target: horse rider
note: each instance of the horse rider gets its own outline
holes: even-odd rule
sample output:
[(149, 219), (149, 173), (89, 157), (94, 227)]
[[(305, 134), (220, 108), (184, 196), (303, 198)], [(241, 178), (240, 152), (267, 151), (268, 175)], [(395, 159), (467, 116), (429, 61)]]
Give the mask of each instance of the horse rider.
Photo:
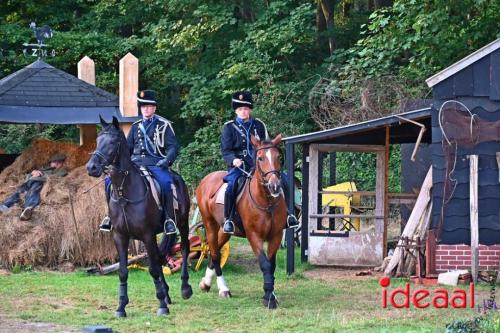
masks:
[[(253, 101), (251, 92), (247, 91), (240, 91), (232, 94), (232, 107), (236, 114), (236, 118), (225, 123), (223, 127), (221, 139), (221, 149), (224, 160), (228, 167), (228, 173), (223, 180), (228, 184), (226, 189), (224, 202), (224, 219), (223, 232), (230, 234), (234, 234), (234, 220), (236, 194), (237, 188), (236, 184), (238, 178), (244, 174), (242, 170), (248, 172), (255, 166), (254, 157), (254, 148), (251, 142), (251, 135), (255, 136), (260, 140), (268, 139), (268, 134), (266, 126), (261, 120), (252, 117)], [(288, 210), (287, 226), (293, 228), (298, 227), (298, 222), (292, 211)], [(286, 176), (281, 175), (281, 183), (285, 198), (288, 203), (289, 189)]]
[(0, 212), (7, 213), (14, 204), (20, 201), (22, 193), (26, 193), (23, 208), (24, 208), (19, 219), (25, 221), (30, 219), (34, 208), (39, 205), (41, 201), (40, 194), (44, 184), (48, 179), (49, 177), (56, 176), (63, 177), (67, 175), (67, 171), (64, 167), (66, 156), (63, 154), (57, 153), (48, 159), (48, 166), (33, 170), (27, 175), (25, 181), (17, 188), (15, 192), (8, 197), (4, 202), (0, 204)]
[[(144, 90), (137, 93), (138, 106), (142, 115), (142, 119), (133, 123), (127, 137), (127, 142), (131, 155), (132, 161), (137, 165), (146, 167), (150, 172), (155, 180), (160, 184), (162, 195), (162, 203), (165, 214), (164, 230), (166, 234), (175, 234), (177, 229), (174, 219), (173, 192), (171, 187), (172, 181), (172, 176), (169, 170), (178, 155), (179, 147), (171, 122), (155, 113), (157, 106), (154, 90)], [(112, 227), (109, 216), (106, 216), (100, 226), (101, 231), (110, 231)], [(107, 176), (106, 181), (106, 192), (109, 198), (111, 180)]]

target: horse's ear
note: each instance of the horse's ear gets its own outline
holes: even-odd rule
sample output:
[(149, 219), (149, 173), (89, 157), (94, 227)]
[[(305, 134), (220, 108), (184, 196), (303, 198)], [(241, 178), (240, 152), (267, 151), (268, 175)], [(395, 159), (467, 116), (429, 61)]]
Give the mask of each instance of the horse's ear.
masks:
[(252, 145), (256, 147), (260, 146), (261, 143), (260, 138), (259, 140), (256, 136), (252, 135), (251, 136), (251, 141)]
[(273, 146), (277, 146), (281, 143), (282, 139), (282, 135), (281, 133), (279, 134), (272, 140), (272, 144)]
[(113, 115), (113, 119), (112, 121), (113, 125), (117, 128), (119, 128), (119, 123), (118, 119), (114, 116)]
[(103, 119), (101, 115), (99, 115), (100, 122), (103, 127), (103, 128), (107, 126), (108, 125), (104, 119)]

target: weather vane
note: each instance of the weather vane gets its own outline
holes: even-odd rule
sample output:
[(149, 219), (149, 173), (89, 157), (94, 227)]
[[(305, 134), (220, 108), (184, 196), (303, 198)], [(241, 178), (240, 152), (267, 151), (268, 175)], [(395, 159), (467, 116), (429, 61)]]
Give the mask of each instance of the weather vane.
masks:
[(30, 55), (36, 57), (40, 58), (50, 56), (55, 57), (55, 51), (54, 49), (49, 53), (46, 48), (50, 45), (45, 44), (45, 40), (49, 39), (49, 38), (53, 37), (53, 32), (51, 28), (47, 25), (37, 29), (36, 22), (31, 22), (30, 28), (34, 33), (38, 44), (23, 43), (24, 48), (23, 51), (24, 56)]

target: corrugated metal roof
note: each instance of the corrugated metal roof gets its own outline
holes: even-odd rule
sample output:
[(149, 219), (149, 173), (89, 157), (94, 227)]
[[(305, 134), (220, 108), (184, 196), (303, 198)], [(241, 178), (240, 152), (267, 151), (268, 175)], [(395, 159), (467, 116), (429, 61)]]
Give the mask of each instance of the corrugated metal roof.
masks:
[(388, 125), (399, 124), (402, 120), (398, 117), (403, 117), (412, 120), (418, 120), (418, 119), (430, 117), (431, 113), (431, 107), (427, 107), (415, 110), (371, 120), (330, 129), (288, 137), (283, 139), (288, 143), (302, 143), (318, 141), (337, 137), (349, 134), (382, 128)]

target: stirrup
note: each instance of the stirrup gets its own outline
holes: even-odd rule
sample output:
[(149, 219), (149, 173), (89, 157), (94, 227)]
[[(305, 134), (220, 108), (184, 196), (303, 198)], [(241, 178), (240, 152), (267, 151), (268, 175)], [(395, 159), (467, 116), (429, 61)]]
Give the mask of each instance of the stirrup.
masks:
[[(173, 234), (177, 233), (177, 228), (176, 224), (173, 219), (169, 218), (167, 218), (164, 223), (164, 233), (167, 235)], [(171, 228), (167, 228), (167, 225), (173, 225), (173, 229)]]
[(223, 232), (227, 234), (234, 234), (235, 228), (234, 222), (232, 220), (228, 219), (226, 219), (223, 226)]
[(111, 225), (111, 220), (109, 216), (105, 216), (101, 223), (99, 227), (99, 230), (105, 232), (111, 232), (113, 228), (112, 223)]
[(299, 224), (296, 217), (292, 214), (289, 214), (287, 218), (287, 227), (290, 228), (295, 229), (299, 227)]

